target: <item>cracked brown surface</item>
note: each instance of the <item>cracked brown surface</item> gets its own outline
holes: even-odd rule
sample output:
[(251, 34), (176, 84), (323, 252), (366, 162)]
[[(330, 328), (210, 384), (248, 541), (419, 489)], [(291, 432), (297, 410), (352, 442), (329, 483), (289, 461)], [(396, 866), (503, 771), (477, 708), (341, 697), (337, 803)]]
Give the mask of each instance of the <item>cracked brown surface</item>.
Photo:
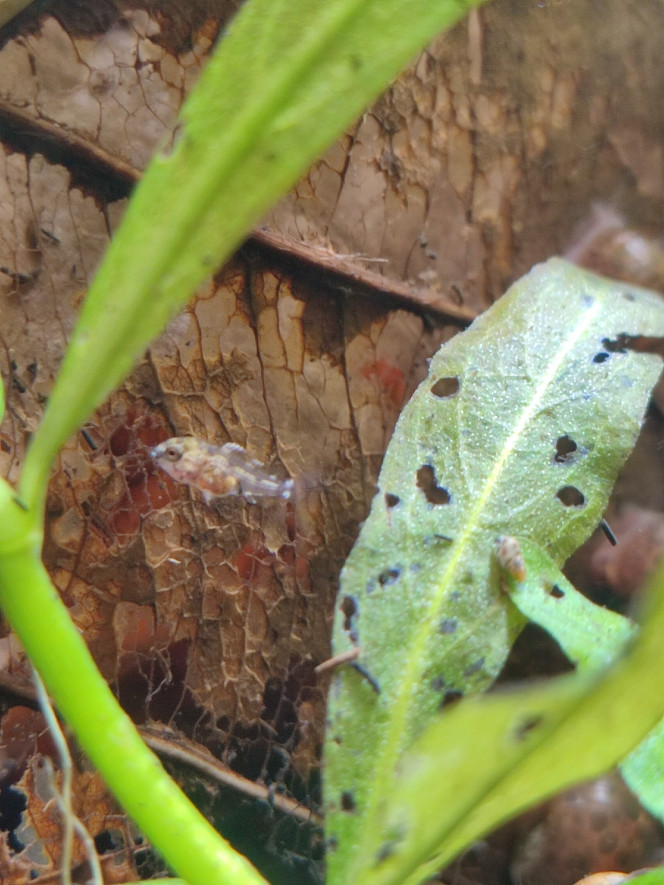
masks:
[[(50, 573), (106, 676), (138, 723), (164, 725), (204, 745), (244, 775), (316, 798), (308, 779), (318, 764), (325, 694), (312, 669), (328, 656), (330, 622), (339, 571), (372, 498), (375, 477), (396, 418), (435, 349), (535, 262), (561, 250), (595, 199), (608, 202), (627, 217), (650, 223), (662, 215), (661, 3), (605, 2), (600, 20), (593, 0), (564, 4), (501, 0), (473, 13), (468, 21), (432, 44), (263, 221), (266, 226), (171, 324), (130, 377), (62, 451), (49, 488), (45, 556)], [(175, 118), (231, 8), (223, 2), (60, 3), (29, 9), (0, 32), (0, 359), (9, 405), (0, 432), (0, 470), (15, 481), (29, 435), (37, 427), (84, 293), (124, 208), (127, 195), (156, 146), (172, 137)], [(147, 449), (170, 436), (191, 434), (215, 443), (232, 441), (297, 483), (294, 502), (222, 500), (208, 507), (196, 491), (175, 484), (151, 464)]]

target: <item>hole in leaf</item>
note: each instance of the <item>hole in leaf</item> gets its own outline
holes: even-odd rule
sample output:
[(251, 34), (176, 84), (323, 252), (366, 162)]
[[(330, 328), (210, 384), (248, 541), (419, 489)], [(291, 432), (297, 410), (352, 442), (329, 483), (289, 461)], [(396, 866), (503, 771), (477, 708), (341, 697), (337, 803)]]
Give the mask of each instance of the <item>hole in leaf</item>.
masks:
[(391, 509), (396, 506), (400, 503), (400, 498), (395, 495), (390, 493), (386, 493), (385, 498), (386, 506)]
[(353, 619), (358, 612), (357, 600), (351, 596), (345, 596), (342, 601), (340, 608), (345, 617), (344, 624), (344, 630), (351, 632), (354, 632), (353, 623), (352, 624)]
[(564, 506), (569, 507), (582, 507), (585, 503), (585, 498), (579, 489), (573, 486), (565, 486), (556, 493), (556, 497), (561, 501)]
[(387, 569), (382, 572), (378, 577), (378, 580), (381, 586), (389, 585), (395, 583), (399, 578), (401, 574), (401, 570), (398, 566), (397, 568)]
[(444, 694), (439, 707), (441, 709), (445, 708), (452, 704), (461, 700), (463, 696), (463, 692), (456, 690), (450, 689), (444, 693)]
[(598, 352), (593, 358), (593, 363), (599, 364), (604, 362), (609, 359), (610, 355), (605, 352)]
[(557, 585), (553, 584), (549, 591), (549, 595), (557, 599), (563, 598), (565, 596), (565, 592)]
[(353, 793), (349, 791), (343, 791), (341, 794), (341, 807), (343, 811), (348, 812), (352, 812), (356, 809), (356, 804), (354, 798)]
[(112, 828), (98, 833), (94, 838), (95, 846), (99, 854), (105, 854), (111, 852), (116, 852), (125, 847), (125, 841), (122, 832), (118, 829)]
[(460, 383), (458, 377), (442, 377), (435, 382), (431, 388), (431, 393), (438, 398), (446, 398), (451, 397), (457, 394), (460, 387)]
[(2, 813), (0, 816), (1, 830), (8, 832), (8, 840), (10, 849), (17, 853), (22, 852), (26, 846), (19, 839), (15, 832), (22, 820), (22, 813), (27, 807), (27, 798), (21, 790), (12, 786), (9, 786), (0, 790), (0, 794)]
[(444, 488), (437, 485), (434, 469), (429, 465), (423, 465), (417, 470), (416, 479), (417, 486), (421, 489), (429, 503), (433, 505), (447, 505), (450, 501), (450, 493)]
[(559, 437), (556, 442), (556, 452), (553, 460), (557, 463), (568, 463), (572, 460), (571, 455), (579, 449), (575, 441), (567, 435)]

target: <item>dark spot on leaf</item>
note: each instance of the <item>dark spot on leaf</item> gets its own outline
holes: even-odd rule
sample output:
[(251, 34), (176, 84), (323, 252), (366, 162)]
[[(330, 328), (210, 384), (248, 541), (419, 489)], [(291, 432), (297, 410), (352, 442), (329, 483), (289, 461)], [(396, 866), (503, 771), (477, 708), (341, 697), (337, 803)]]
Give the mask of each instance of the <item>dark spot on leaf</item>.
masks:
[(450, 543), (454, 540), (450, 537), (439, 533), (436, 533), (432, 535), (425, 538), (422, 543), (426, 546), (429, 546), (440, 543), (442, 541), (446, 543)]
[(636, 336), (630, 336), (625, 333), (620, 333), (615, 339), (603, 338), (602, 340), (602, 344), (605, 349), (611, 353), (615, 352), (624, 354)]
[(350, 633), (351, 638), (355, 641), (357, 641), (357, 632), (353, 622), (354, 617), (358, 614), (358, 607), (357, 600), (355, 597), (347, 595), (342, 600), (340, 608), (345, 617), (343, 629)]
[(593, 358), (593, 363), (600, 364), (604, 362), (609, 359), (610, 355), (605, 352), (598, 352)]
[(636, 301), (636, 296), (631, 292), (626, 291), (622, 293), (622, 297), (626, 300), (632, 302)]
[(376, 865), (379, 865), (393, 855), (395, 851), (396, 845), (394, 842), (385, 842), (379, 849), (376, 854)]
[(554, 461), (557, 463), (569, 463), (573, 460), (571, 456), (579, 449), (575, 441), (567, 435), (565, 435), (556, 439), (556, 451), (554, 457)]
[(522, 741), (536, 728), (542, 724), (544, 720), (544, 716), (540, 714), (541, 715), (534, 715), (527, 717), (521, 722), (517, 726), (515, 733), (515, 737), (517, 741)]
[(341, 809), (345, 812), (352, 812), (356, 809), (356, 805), (352, 791), (343, 791), (341, 794)]
[(446, 680), (441, 676), (436, 676), (431, 680), (430, 686), (433, 691), (437, 693), (441, 692), (445, 689), (446, 685)]
[(456, 602), (460, 600), (461, 599), (461, 595), (460, 591), (456, 590), (455, 590), (451, 592), (449, 597), (450, 601)]
[(448, 618), (441, 620), (439, 626), (439, 633), (444, 634), (451, 634), (455, 632), (457, 628), (458, 623), (456, 619), (452, 618)]
[(384, 570), (378, 577), (378, 582), (384, 587), (395, 583), (399, 578), (401, 574), (401, 568), (399, 567)]
[(395, 495), (390, 493), (386, 493), (385, 498), (386, 506), (391, 509), (396, 506), (400, 503), (400, 498)]
[(343, 743), (342, 739), (340, 735), (335, 735), (333, 738), (333, 742), (338, 745), (340, 745)]
[(463, 692), (456, 690), (450, 689), (444, 694), (440, 704), (439, 709), (445, 708), (461, 700), (463, 696)]
[(484, 657), (480, 657), (479, 659), (472, 664), (468, 666), (464, 672), (464, 677), (469, 677), (473, 675), (480, 670), (484, 665), (485, 661)]
[(459, 392), (460, 385), (458, 377), (442, 377), (435, 382), (431, 388), (431, 393), (438, 398), (447, 398), (455, 395)]
[(565, 597), (565, 592), (557, 585), (553, 584), (549, 591), (549, 595), (557, 599)]
[(433, 505), (447, 505), (450, 501), (450, 494), (446, 489), (437, 485), (434, 469), (429, 465), (423, 465), (418, 469), (416, 482), (418, 487), (422, 490), (428, 502)]
[(365, 667), (356, 661), (352, 661), (349, 665), (364, 678), (376, 694), (380, 694), (381, 692), (380, 686), (378, 682)]
[(330, 836), (326, 841), (326, 850), (329, 852), (335, 852), (338, 847), (338, 839), (334, 836)]
[(573, 486), (564, 486), (556, 493), (556, 497), (561, 501), (564, 506), (569, 507), (582, 507), (585, 503), (585, 498), (579, 489)]
[(388, 837), (382, 844), (376, 853), (375, 860), (376, 865), (378, 865), (393, 855), (401, 842), (403, 841), (405, 834), (399, 830), (402, 828), (393, 827), (391, 834), (388, 830)]

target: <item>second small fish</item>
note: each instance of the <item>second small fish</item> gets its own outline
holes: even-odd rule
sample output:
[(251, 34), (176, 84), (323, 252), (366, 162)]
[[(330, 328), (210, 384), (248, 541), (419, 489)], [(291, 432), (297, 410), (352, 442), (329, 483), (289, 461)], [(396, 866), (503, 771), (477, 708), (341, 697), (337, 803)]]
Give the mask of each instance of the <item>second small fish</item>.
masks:
[(282, 480), (268, 473), (263, 464), (250, 458), (244, 448), (232, 442), (217, 446), (192, 437), (174, 437), (163, 442), (150, 451), (152, 457), (160, 467), (177, 481), (200, 488), (208, 504), (212, 498), (220, 496), (243, 496), (251, 502), (260, 497), (279, 497), (287, 500), (291, 498), (294, 486), (293, 479)]

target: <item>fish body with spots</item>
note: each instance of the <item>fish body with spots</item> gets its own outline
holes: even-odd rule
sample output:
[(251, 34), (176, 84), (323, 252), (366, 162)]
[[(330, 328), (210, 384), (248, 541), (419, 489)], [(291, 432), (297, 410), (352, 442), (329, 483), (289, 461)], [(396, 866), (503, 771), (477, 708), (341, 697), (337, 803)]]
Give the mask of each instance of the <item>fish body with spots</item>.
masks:
[(216, 497), (231, 496), (243, 496), (250, 502), (263, 497), (290, 499), (293, 493), (294, 484), (292, 479), (281, 479), (267, 472), (263, 464), (249, 457), (245, 449), (234, 443), (214, 445), (193, 437), (173, 437), (157, 445), (150, 453), (155, 462), (176, 481), (196, 487), (201, 490), (207, 503)]

